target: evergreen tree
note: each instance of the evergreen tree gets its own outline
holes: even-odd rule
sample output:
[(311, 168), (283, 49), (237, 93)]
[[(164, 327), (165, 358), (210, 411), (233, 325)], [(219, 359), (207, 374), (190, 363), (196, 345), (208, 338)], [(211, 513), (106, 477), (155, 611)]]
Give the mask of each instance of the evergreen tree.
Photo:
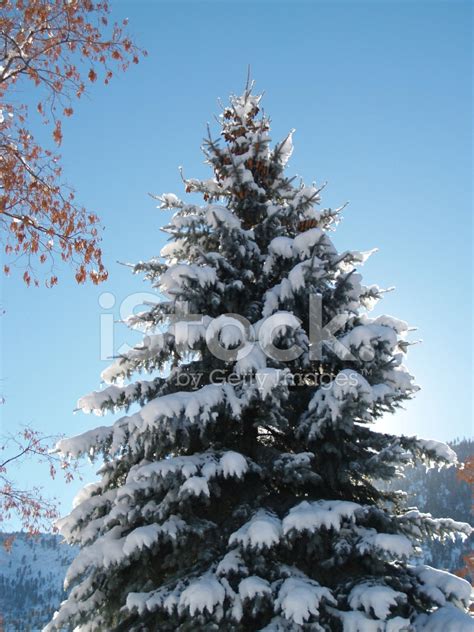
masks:
[[(260, 110), (260, 99), (249, 88), (222, 111), (220, 140), (207, 139), (203, 150), (214, 175), (208, 180), (184, 179), (187, 192), (202, 194), (205, 205), (184, 202), (172, 193), (160, 196), (161, 208), (176, 211), (165, 231), (172, 237), (159, 258), (134, 266), (167, 298), (129, 320), (129, 326), (146, 330), (142, 343), (115, 361), (101, 376), (111, 385), (78, 401), (82, 411), (100, 413), (125, 409), (127, 414), (113, 423), (60, 442), (58, 449), (73, 458), (104, 456), (99, 481), (87, 486), (75, 501), (75, 508), (59, 525), (64, 538), (82, 548), (66, 575), (72, 591), (46, 630), (64, 629), (167, 632), (204, 630), (281, 632), (303, 630), (366, 632), (414, 630), (472, 630), (472, 621), (465, 611), (471, 594), (468, 582), (416, 562), (422, 538), (442, 538), (454, 531), (470, 534), (469, 524), (434, 518), (404, 505), (403, 495), (378, 486), (375, 481), (391, 481), (408, 462), (452, 463), (456, 456), (445, 444), (375, 431), (373, 422), (411, 397), (417, 388), (401, 361), (408, 348), (406, 323), (389, 316), (369, 317), (368, 313), (384, 292), (376, 286), (365, 287), (356, 268), (370, 253), (336, 250), (328, 234), (337, 224), (341, 209), (319, 209), (320, 188), (299, 183), (284, 172), (292, 151), (292, 134), (272, 148), (267, 117)], [(149, 372), (151, 380), (136, 380), (136, 372)]]

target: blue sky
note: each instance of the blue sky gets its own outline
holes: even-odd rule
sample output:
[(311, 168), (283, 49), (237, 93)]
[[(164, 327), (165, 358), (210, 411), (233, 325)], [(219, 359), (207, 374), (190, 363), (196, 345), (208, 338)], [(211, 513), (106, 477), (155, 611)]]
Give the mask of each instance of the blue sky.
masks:
[[(105, 421), (73, 412), (78, 397), (100, 386), (99, 373), (108, 364), (100, 359), (100, 316), (118, 313), (118, 307), (130, 293), (148, 291), (148, 286), (115, 261), (137, 261), (158, 254), (165, 240), (159, 229), (167, 217), (146, 193), (183, 192), (177, 167), (182, 164), (187, 176), (198, 177), (208, 174), (199, 149), (207, 124), (219, 110), (216, 100), (243, 89), (248, 63), (273, 123), (272, 137), (277, 140), (296, 127), (295, 150), (288, 169), (308, 181), (329, 182), (322, 199), (325, 206), (351, 201), (334, 239), (339, 249), (380, 249), (364, 267), (365, 281), (398, 289), (386, 296), (379, 310), (403, 319), (419, 328), (414, 337), (424, 341), (411, 349), (407, 363), (422, 388), (415, 400), (383, 426), (392, 431), (446, 440), (472, 434), (472, 306), (470, 299), (472, 264), (471, 183), (471, 8), (468, 2), (268, 2), (150, 2), (112, 2), (117, 18), (130, 17), (130, 29), (137, 42), (149, 51), (148, 58), (107, 87), (95, 86), (77, 107), (75, 116), (64, 123), (63, 161), (67, 179), (77, 190), (80, 201), (99, 213), (105, 226), (103, 249), (110, 276), (102, 287), (77, 286), (65, 270), (56, 289), (25, 289), (17, 277), (3, 280), (2, 387), (6, 402), (1, 410), (4, 433), (29, 423), (47, 433), (76, 434)], [(49, 482), (45, 473), (27, 463), (14, 475), (22, 482), (46, 483), (67, 510), (79, 483)], [(113, 309), (101, 309), (99, 299), (103, 292), (113, 293), (117, 301)], [(114, 330), (116, 346), (134, 339), (118, 324)]]

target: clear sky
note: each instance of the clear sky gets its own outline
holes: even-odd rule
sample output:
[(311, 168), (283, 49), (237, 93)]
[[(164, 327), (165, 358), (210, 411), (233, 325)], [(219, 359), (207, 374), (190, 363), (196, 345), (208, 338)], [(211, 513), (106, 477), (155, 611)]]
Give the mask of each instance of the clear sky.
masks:
[[(471, 5), (467, 2), (394, 2), (202, 1), (111, 2), (118, 19), (127, 16), (136, 41), (150, 52), (148, 58), (107, 87), (95, 86), (64, 125), (63, 160), (68, 181), (76, 187), (80, 202), (99, 213), (105, 226), (103, 249), (110, 276), (104, 285), (78, 287), (65, 270), (56, 288), (26, 289), (18, 278), (2, 280), (2, 304), (6, 312), (2, 319), (2, 390), (7, 402), (1, 409), (4, 433), (28, 423), (47, 433), (73, 435), (107, 421), (72, 412), (78, 397), (100, 386), (99, 372), (108, 364), (100, 359), (101, 317), (119, 317), (119, 307), (130, 293), (149, 291), (148, 286), (115, 261), (137, 261), (158, 254), (166, 238), (159, 230), (167, 216), (146, 193), (183, 192), (178, 165), (192, 178), (208, 174), (199, 149), (207, 125), (219, 111), (217, 100), (243, 89), (248, 63), (273, 123), (272, 137), (278, 141), (294, 126), (295, 150), (288, 169), (308, 181), (329, 182), (322, 199), (325, 206), (351, 201), (334, 239), (339, 249), (381, 249), (365, 266), (364, 281), (398, 289), (386, 296), (379, 310), (403, 319), (419, 329), (413, 337), (424, 341), (410, 351), (407, 363), (422, 389), (406, 409), (382, 424), (388, 430), (444, 440), (472, 434), (472, 329), (471, 118), (472, 114)], [(48, 480), (47, 475), (28, 463), (15, 476), (23, 482), (46, 483), (67, 510), (79, 483), (68, 486)], [(134, 339), (122, 326), (115, 326), (115, 348)], [(115, 306), (106, 310), (98, 303), (103, 292), (116, 296)]]

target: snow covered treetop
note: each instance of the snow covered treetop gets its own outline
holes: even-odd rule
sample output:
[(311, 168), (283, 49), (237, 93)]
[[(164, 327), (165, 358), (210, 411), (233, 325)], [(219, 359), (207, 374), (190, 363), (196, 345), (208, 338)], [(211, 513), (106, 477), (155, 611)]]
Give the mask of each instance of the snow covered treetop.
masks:
[[(317, 212), (313, 207), (320, 202), (319, 193), (322, 187), (298, 185), (293, 184), (294, 178), (288, 179), (284, 174), (284, 170), (293, 151), (292, 135), (294, 130), (272, 149), (269, 135), (270, 121), (260, 110), (261, 95), (252, 94), (252, 85), (240, 96), (231, 96), (229, 105), (225, 107), (219, 118), (221, 127), (220, 140), (224, 140), (224, 145), (210, 136), (205, 141), (203, 149), (208, 163), (213, 169), (214, 177), (208, 180), (185, 179), (186, 192), (200, 192), (206, 201), (226, 200), (236, 202), (232, 209), (241, 221), (244, 229), (253, 228), (272, 217), (284, 219), (294, 228), (303, 221), (312, 221), (311, 226), (328, 226), (336, 220), (340, 209)], [(159, 197), (161, 208), (183, 208), (183, 203), (173, 194), (165, 194)]]

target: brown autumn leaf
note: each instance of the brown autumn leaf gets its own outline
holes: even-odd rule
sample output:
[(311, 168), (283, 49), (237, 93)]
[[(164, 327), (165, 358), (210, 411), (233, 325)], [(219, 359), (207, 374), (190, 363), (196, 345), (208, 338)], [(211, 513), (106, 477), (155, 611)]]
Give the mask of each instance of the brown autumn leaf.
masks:
[[(106, 3), (83, 0), (2, 0), (0, 18), (0, 175), (2, 190), (0, 201), (0, 220), (5, 255), (11, 260), (4, 264), (4, 274), (11, 274), (18, 266), (23, 268), (23, 280), (28, 285), (38, 283), (35, 263), (42, 264), (46, 286), (57, 284), (57, 276), (47, 271), (49, 261), (52, 270), (56, 257), (72, 265), (77, 281), (81, 283), (88, 279), (97, 284), (107, 278), (100, 247), (100, 224), (97, 215), (77, 205), (72, 190), (63, 183), (60, 158), (36, 140), (30, 122), (28, 105), (36, 109), (45, 124), (51, 126), (53, 141), (59, 146), (64, 138), (60, 118), (73, 116), (72, 101), (82, 96), (87, 82), (96, 82), (97, 74), (91, 64), (104, 70), (107, 83), (112, 76), (112, 69), (125, 70), (143, 53), (124, 32), (125, 24), (109, 23), (109, 7)], [(39, 88), (40, 100), (30, 104), (22, 100), (25, 81)], [(84, 69), (84, 59), (88, 62), (89, 71)], [(25, 31), (30, 35), (25, 41)]]

